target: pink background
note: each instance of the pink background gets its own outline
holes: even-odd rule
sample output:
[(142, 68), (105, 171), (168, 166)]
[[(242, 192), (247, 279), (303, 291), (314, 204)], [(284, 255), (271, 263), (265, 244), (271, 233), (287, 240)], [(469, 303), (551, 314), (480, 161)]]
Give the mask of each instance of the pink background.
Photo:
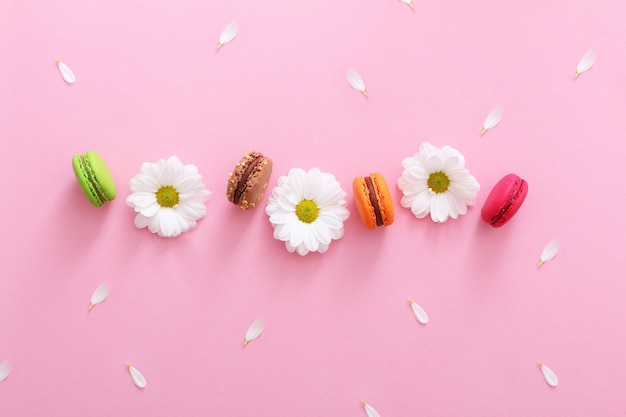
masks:
[[(0, 362), (11, 362), (12, 373), (0, 386), (0, 416), (17, 416), (364, 416), (360, 401), (367, 401), (383, 416), (614, 416), (626, 414), (626, 282), (624, 275), (624, 157), (626, 150), (626, 3), (615, 0), (446, 1), (416, 0), (414, 11), (397, 0), (295, 0), (181, 1), (5, 0), (0, 5), (0, 112), (2, 212), (0, 298)], [(227, 175), (244, 152), (259, 148), (276, 162), (269, 188), (291, 168), (318, 168), (334, 174), (350, 196), (345, 238), (332, 243), (327, 253), (299, 257), (274, 238), (264, 207), (243, 213), (225, 198)], [(130, 180), (143, 164), (174, 155), (197, 166), (213, 194), (198, 228), (175, 239), (164, 239), (133, 226), (134, 211), (125, 204)], [(441, 225), (417, 218), (399, 205), (401, 160), (417, 151), (421, 141), (458, 148), (481, 187), (476, 203), (463, 218)], [(395, 224), (370, 232), (360, 223), (351, 194), (353, 177), (379, 170), (389, 181), (397, 204)], [(77, 186), (70, 164), (72, 155), (95, 148), (108, 163), (116, 179), (119, 199), (100, 209), (91, 206)], [(480, 208), (498, 178), (515, 171), (530, 183), (529, 197), (512, 222), (495, 230), (480, 221)], [(244, 331), (258, 317), (267, 322), (264, 334), (242, 350)], [(540, 250), (553, 238), (562, 242), (558, 257), (538, 269)], [(501, 124), (480, 138), (484, 117), (497, 105), (505, 110)], [(218, 35), (231, 20), (241, 27), (236, 39), (216, 53)], [(111, 285), (110, 298), (87, 313), (91, 293), (104, 280)], [(596, 66), (574, 81), (575, 66), (588, 49), (597, 53)], [(366, 80), (369, 99), (349, 87), (344, 75), (353, 68)], [(124, 363), (136, 366), (149, 381), (145, 391), (133, 386)], [(55, 65), (55, 57), (69, 65), (78, 77), (74, 86), (63, 82)], [(537, 360), (555, 370), (561, 384), (553, 389), (543, 381)], [(413, 298), (431, 316), (428, 325), (418, 324), (406, 299)]]

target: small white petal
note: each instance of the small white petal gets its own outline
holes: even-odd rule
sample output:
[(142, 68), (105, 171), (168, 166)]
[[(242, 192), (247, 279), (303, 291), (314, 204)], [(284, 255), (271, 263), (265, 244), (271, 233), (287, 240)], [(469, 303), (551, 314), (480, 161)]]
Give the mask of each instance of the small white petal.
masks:
[(218, 49), (222, 47), (225, 44), (230, 42), (234, 39), (238, 32), (238, 24), (235, 22), (231, 22), (224, 28), (220, 36), (218, 45)]
[(74, 74), (72, 70), (64, 63), (59, 60), (56, 60), (57, 65), (59, 69), (60, 73), (62, 77), (67, 83), (72, 84), (74, 83), (76, 79)]
[(246, 333), (243, 345), (245, 346), (251, 341), (259, 337), (263, 331), (264, 327), (264, 323), (262, 319), (257, 319), (251, 324)]
[(406, 4), (412, 9), (414, 8), (412, 0), (400, 0), (401, 2)]
[(592, 67), (595, 62), (596, 56), (594, 52), (592, 51), (588, 51), (581, 59), (578, 64), (576, 72), (575, 77), (576, 78), (581, 74), (587, 71), (592, 68)]
[(129, 364), (126, 364), (129, 371), (129, 373), (133, 382), (138, 388), (142, 388), (142, 389), (146, 387), (146, 381), (144, 377), (139, 370), (138, 370)]
[(367, 417), (380, 417), (380, 416), (376, 410), (370, 405), (363, 401), (362, 402), (362, 403), (365, 413)]
[(8, 376), (10, 372), (11, 367), (9, 362), (4, 362), (0, 363), (0, 382), (4, 381)]
[(351, 87), (360, 92), (364, 95), (367, 96), (367, 94), (365, 84), (363, 80), (359, 74), (355, 71), (350, 69), (347, 73), (347, 80)]
[(555, 387), (558, 385), (558, 379), (554, 372), (548, 367), (542, 363), (540, 361), (539, 364), (542, 373), (545, 380), (550, 386)]
[(540, 259), (539, 266), (555, 257), (558, 252), (559, 248), (559, 242), (556, 240), (551, 240), (545, 247), (542, 252)]
[(484, 122), (483, 127), (482, 134), (498, 125), (502, 118), (503, 112), (502, 108), (496, 107), (488, 114)]
[(96, 305), (102, 302), (106, 299), (109, 294), (110, 289), (108, 283), (104, 282), (96, 288), (92, 295), (89, 307), (89, 311)]
[(422, 307), (421, 307), (416, 303), (413, 300), (409, 299), (409, 303), (411, 307), (413, 313), (418, 322), (422, 324), (427, 324), (429, 319), (427, 314)]

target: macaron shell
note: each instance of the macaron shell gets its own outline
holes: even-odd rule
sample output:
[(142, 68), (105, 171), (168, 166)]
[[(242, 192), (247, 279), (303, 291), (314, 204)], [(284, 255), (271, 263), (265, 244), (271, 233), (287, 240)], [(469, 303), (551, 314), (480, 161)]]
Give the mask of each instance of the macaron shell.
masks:
[(113, 176), (105, 162), (97, 152), (93, 151), (89, 151), (84, 154), (84, 159), (87, 171), (91, 178), (93, 185), (105, 201), (113, 201), (116, 197), (116, 185)]
[(370, 177), (374, 185), (377, 195), (378, 203), (384, 226), (390, 225), (393, 223), (395, 216), (394, 206), (390, 191), (384, 177), (379, 173), (372, 173)]
[[(368, 229), (375, 229), (378, 227), (375, 209), (371, 201), (369, 188), (364, 177), (356, 177), (353, 182), (353, 190), (356, 208), (363, 223)], [(372, 173), (369, 177), (372, 183), (375, 195), (374, 197), (378, 205), (383, 227), (393, 223), (394, 219), (394, 207), (390, 192), (384, 177), (379, 173)]]
[(90, 180), (85, 165), (84, 167), (83, 159), (81, 155), (75, 155), (72, 160), (72, 164), (75, 175), (78, 182), (85, 195), (92, 204), (98, 207), (103, 205), (103, 202), (99, 196), (98, 193)]
[(375, 211), (370, 201), (368, 186), (366, 185), (364, 177), (356, 177), (353, 182), (353, 190), (356, 207), (363, 224), (369, 229), (373, 229), (377, 228)]
[(494, 187), (487, 198), (481, 210), (481, 218), (486, 222), (497, 228), (502, 226), (508, 222), (517, 212), (520, 208), (526, 197), (528, 192), (528, 183), (517, 175), (513, 174), (508, 174), (501, 179)]
[[(255, 151), (251, 151), (244, 155), (241, 160), (237, 163), (235, 168), (229, 176), (227, 187), (226, 195), (229, 201), (246, 210), (250, 208), (254, 208), (263, 196), (271, 175), (273, 168), (273, 163), (271, 159), (265, 156), (261, 152)], [(236, 195), (242, 186), (241, 181), (245, 181), (241, 195), (236, 198)]]
[(273, 163), (271, 159), (266, 157), (264, 157), (256, 166), (246, 182), (246, 189), (239, 204), (240, 207), (245, 210), (249, 208), (254, 208), (264, 195), (266, 189), (273, 170)]

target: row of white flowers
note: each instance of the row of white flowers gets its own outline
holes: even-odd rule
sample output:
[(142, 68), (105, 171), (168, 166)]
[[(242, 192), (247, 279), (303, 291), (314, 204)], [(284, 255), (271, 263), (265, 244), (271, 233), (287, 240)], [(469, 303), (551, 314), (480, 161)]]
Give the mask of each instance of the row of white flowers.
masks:
[[(308, 171), (295, 167), (285, 176), (280, 177), (268, 200), (265, 210), (274, 229), (274, 238), (284, 242), (288, 251), (304, 255), (310, 252), (326, 253), (332, 240), (340, 239), (344, 234), (344, 223), (350, 214), (347, 208), (347, 194), (333, 175), (313, 168)], [(212, 194), (202, 183), (202, 177), (194, 165), (184, 164), (175, 155), (166, 160), (162, 159), (155, 163), (143, 163), (139, 174), (130, 180), (131, 195), (125, 201), (136, 211), (135, 224), (138, 228), (146, 228), (162, 237), (175, 237), (197, 226), (197, 221), (206, 215), (205, 203)], [(467, 212), (467, 207), (474, 204), (480, 185), (465, 167), (465, 159), (460, 152), (449, 146), (438, 148), (424, 141), (418, 152), (402, 161), (404, 170), (396, 183), (403, 193), (400, 205), (410, 209), (417, 218), (423, 218), (430, 214), (432, 220), (439, 223), (446, 222), (449, 218), (456, 219)]]

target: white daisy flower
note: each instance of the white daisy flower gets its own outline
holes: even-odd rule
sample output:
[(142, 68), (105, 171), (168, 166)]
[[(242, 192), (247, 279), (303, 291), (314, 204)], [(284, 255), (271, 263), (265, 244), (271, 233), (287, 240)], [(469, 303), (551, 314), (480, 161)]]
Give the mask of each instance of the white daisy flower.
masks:
[(209, 199), (211, 192), (205, 187), (195, 165), (184, 165), (177, 156), (172, 156), (167, 160), (161, 159), (155, 163), (143, 163), (139, 174), (130, 180), (130, 187), (132, 194), (127, 197), (126, 201), (137, 213), (134, 222), (136, 227), (141, 228), (147, 227), (151, 232), (163, 237), (175, 237), (197, 226), (197, 221), (206, 215), (205, 201)]
[(346, 199), (347, 195), (333, 175), (328, 173), (323, 173), (317, 168), (313, 168), (306, 172), (299, 168), (290, 170), (287, 176), (281, 176), (278, 180), (278, 185), (273, 189), (265, 210), (274, 229), (274, 237), (278, 240), (284, 241), (289, 252), (296, 252), (303, 256), (310, 252), (326, 252), (332, 240), (339, 239), (344, 235), (343, 223), (349, 216)]
[(433, 146), (427, 142), (421, 144), (419, 152), (412, 157), (405, 158), (402, 162), (404, 170), (397, 183), (404, 195), (401, 200), (401, 206), (410, 209), (417, 218), (423, 218), (429, 214), (434, 222), (442, 223), (447, 221), (448, 217), (455, 219), (467, 213), (467, 206), (474, 205), (477, 193), (480, 188), (479, 184), (465, 167), (465, 159), (459, 151), (447, 145), (440, 149)]

